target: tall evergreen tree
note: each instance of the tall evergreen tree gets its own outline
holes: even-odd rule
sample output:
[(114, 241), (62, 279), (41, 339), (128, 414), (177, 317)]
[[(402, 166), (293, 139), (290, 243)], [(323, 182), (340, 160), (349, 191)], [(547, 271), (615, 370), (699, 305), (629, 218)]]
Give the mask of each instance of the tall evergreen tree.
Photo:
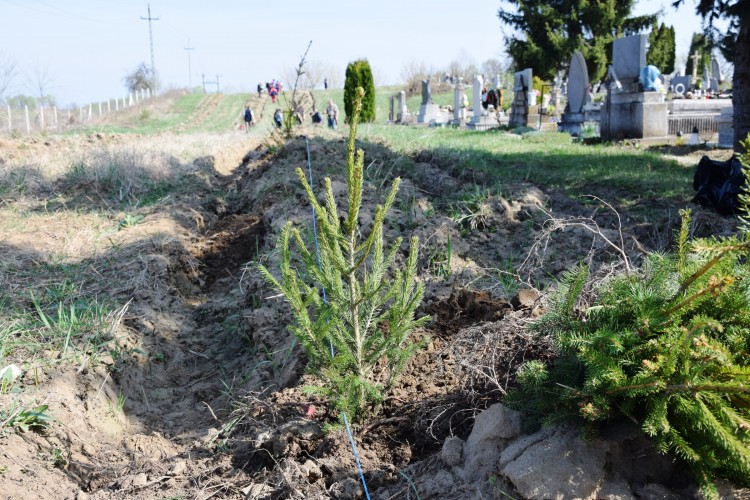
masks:
[(376, 117), (375, 110), (375, 89), (374, 80), (369, 63), (366, 59), (361, 59), (350, 63), (347, 65), (344, 89), (344, 105), (346, 117), (346, 122), (350, 121), (354, 111), (354, 103), (357, 98), (357, 88), (361, 87), (366, 92), (362, 100), (362, 106), (361, 113), (359, 117), (360, 122), (374, 122)]
[(507, 52), (513, 59), (517, 69), (532, 68), (534, 74), (548, 80), (567, 65), (574, 51), (579, 49), (586, 59), (589, 75), (593, 82), (605, 76), (606, 67), (611, 57), (611, 45), (613, 40), (620, 36), (636, 33), (653, 24), (657, 15), (631, 16), (636, 0), (601, 0), (593, 2), (588, 0), (507, 0), (497, 14), (502, 23), (514, 29), (518, 34), (506, 35)]
[(649, 50), (647, 54), (647, 63), (655, 66), (664, 74), (669, 74), (674, 71), (676, 46), (675, 43), (675, 31), (673, 27), (667, 27), (663, 22), (659, 27), (654, 23), (649, 39)]
[(688, 59), (686, 65), (686, 75), (692, 75), (693, 71), (694, 61), (692, 56), (697, 53), (700, 57), (697, 62), (697, 77), (702, 80), (704, 73), (704, 65), (710, 65), (712, 47), (708, 38), (702, 33), (693, 33), (688, 55)]

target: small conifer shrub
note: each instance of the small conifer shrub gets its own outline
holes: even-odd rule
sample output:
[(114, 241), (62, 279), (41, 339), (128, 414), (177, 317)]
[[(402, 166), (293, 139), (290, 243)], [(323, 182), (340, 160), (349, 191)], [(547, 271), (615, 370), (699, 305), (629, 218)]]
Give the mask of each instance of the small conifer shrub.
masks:
[(346, 70), (344, 92), (344, 107), (347, 122), (350, 122), (355, 110), (355, 102), (358, 98), (357, 89), (361, 87), (366, 92), (362, 100), (361, 111), (358, 120), (362, 122), (374, 122), (376, 118), (375, 107), (375, 87), (373, 75), (369, 63), (366, 59), (362, 59), (349, 63)]
[(547, 314), (533, 328), (551, 337), (558, 356), (548, 365), (540, 361), (527, 362), (518, 372), (519, 388), (508, 396), (508, 402), (544, 424), (571, 418), (580, 420), (591, 432), (602, 422), (624, 417), (638, 424), (662, 452), (672, 452), (690, 465), (706, 497), (718, 497), (713, 480), (718, 475), (746, 486), (750, 481), (750, 274), (746, 255), (750, 247), (749, 236), (689, 241), (690, 212), (685, 211), (675, 254), (651, 254), (639, 271), (617, 276), (594, 286), (594, 297), (585, 304), (580, 298), (590, 276), (585, 265), (570, 272), (562, 282)]
[(297, 174), (315, 211), (319, 243), (305, 243), (299, 229), (288, 223), (283, 228), (279, 245), (281, 254), (280, 279), (275, 278), (263, 265), (260, 270), (270, 284), (283, 294), (292, 308), (293, 318), (290, 328), (308, 355), (308, 369), (322, 380), (322, 386), (307, 388), (330, 398), (336, 409), (347, 414), (352, 421), (362, 421), (374, 404), (382, 399), (382, 391), (394, 381), (409, 359), (423, 345), (409, 340), (410, 332), (428, 321), (429, 317), (415, 318), (415, 312), (422, 300), (424, 286), (416, 277), (418, 239), (413, 237), (404, 269), (396, 268), (394, 262), (403, 241), (399, 236), (386, 247), (382, 228), (396, 195), (400, 179), (396, 178), (382, 205), (377, 206), (369, 235), (360, 235), (358, 224), (363, 192), (364, 154), (362, 150), (355, 151), (356, 128), (364, 90), (359, 87), (347, 147), (348, 207), (341, 223), (329, 178), (325, 178), (325, 204), (319, 203), (302, 170), (298, 168)]

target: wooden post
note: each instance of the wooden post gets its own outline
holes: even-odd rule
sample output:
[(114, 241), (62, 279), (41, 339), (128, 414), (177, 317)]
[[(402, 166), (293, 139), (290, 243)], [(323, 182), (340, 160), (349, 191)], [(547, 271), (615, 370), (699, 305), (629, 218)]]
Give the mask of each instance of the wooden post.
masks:
[(119, 111), (119, 99), (117, 98), (115, 98), (115, 110), (118, 111)]
[(92, 104), (89, 104), (87, 118), (87, 119), (89, 122), (92, 118)]
[(25, 115), (27, 133), (30, 134), (31, 132), (31, 126), (30, 122), (29, 115), (28, 105), (24, 105)]
[(53, 120), (54, 128), (57, 129), (58, 127), (58, 121), (57, 110), (56, 106), (53, 106)]
[(44, 110), (43, 105), (40, 105), (39, 110), (39, 120), (40, 128), (43, 129), (45, 128), (45, 123)]
[(102, 112), (102, 103), (100, 102), (98, 102), (98, 114), (101, 118)]
[(108, 99), (107, 104), (107, 113), (110, 114), (111, 112), (111, 103), (110, 99)]
[(8, 128), (9, 133), (12, 132), (12, 116), (11, 109), (10, 105), (7, 105), (8, 126)]

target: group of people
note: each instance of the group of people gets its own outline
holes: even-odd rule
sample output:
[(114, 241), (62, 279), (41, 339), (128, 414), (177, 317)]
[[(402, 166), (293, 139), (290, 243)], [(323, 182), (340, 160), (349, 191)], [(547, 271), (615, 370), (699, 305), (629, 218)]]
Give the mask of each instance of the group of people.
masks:
[[(265, 82), (265, 89), (268, 94), (271, 98), (273, 103), (275, 103), (277, 98), (282, 91), (283, 87), (282, 82), (274, 79), (270, 82)], [(264, 87), (260, 82), (257, 86), (258, 97), (261, 97)]]
[[(336, 130), (338, 124), (339, 114), (339, 109), (332, 99), (330, 99), (325, 111), (327, 118), (327, 124), (329, 128)], [(293, 111), (294, 119), (299, 126), (305, 122), (305, 111), (303, 106), (300, 104), (295, 107)], [(311, 111), (311, 120), (314, 125), (322, 123), (323, 118), (319, 110), (314, 105)], [(277, 108), (273, 117), (275, 125), (280, 129), (283, 125), (283, 116), (281, 108)]]

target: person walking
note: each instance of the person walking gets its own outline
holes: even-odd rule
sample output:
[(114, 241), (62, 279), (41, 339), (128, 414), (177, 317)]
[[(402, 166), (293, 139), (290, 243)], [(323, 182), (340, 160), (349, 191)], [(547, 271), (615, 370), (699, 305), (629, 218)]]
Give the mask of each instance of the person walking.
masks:
[(328, 82), (327, 78), (328, 77), (324, 78), (324, 89), (328, 90)]
[(336, 131), (339, 112), (338, 106), (334, 103), (332, 99), (330, 99), (329, 104), (326, 109), (327, 119), (328, 117), (328, 127)]
[(282, 110), (277, 108), (273, 117), (275, 123), (278, 128), (281, 128), (283, 123), (283, 119), (281, 111)]
[(252, 109), (248, 106), (245, 107), (244, 116), (245, 128), (246, 132), (248, 132), (254, 121), (254, 115)]
[(261, 83), (258, 83), (257, 88), (258, 97), (260, 98), (262, 94), (263, 88), (263, 87)]

